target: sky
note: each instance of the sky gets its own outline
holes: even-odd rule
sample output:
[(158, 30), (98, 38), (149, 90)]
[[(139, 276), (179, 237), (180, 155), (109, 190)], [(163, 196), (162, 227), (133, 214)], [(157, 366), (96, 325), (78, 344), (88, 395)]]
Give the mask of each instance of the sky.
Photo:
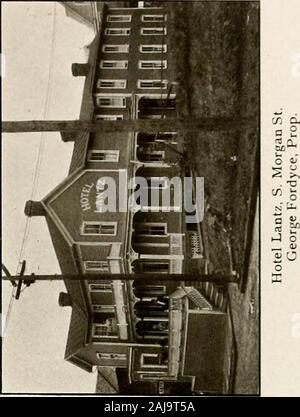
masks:
[[(71, 75), (71, 63), (87, 61), (86, 47), (94, 37), (93, 30), (66, 16), (64, 8), (57, 2), (2, 2), (2, 120), (78, 119), (84, 79)], [(3, 312), (2, 323), (7, 325), (3, 328), (2, 377), (3, 393), (95, 393), (96, 374), (86, 372), (64, 360), (64, 355), (71, 310), (67, 307), (58, 307), (58, 294), (64, 287), (63, 283), (37, 282), (23, 292), (19, 300), (14, 300), (6, 322), (12, 286), (9, 282), (2, 285), (3, 298), (2, 302)], [(42, 149), (35, 200), (42, 199), (67, 176), (73, 146), (62, 142), (59, 133), (49, 133), (3, 134), (2, 141), (2, 261), (12, 274), (16, 274), (26, 222), (24, 211), (26, 201), (31, 199), (38, 153)], [(60, 272), (45, 220), (42, 216), (31, 219), (22, 259), (27, 261), (26, 273), (52, 274)]]

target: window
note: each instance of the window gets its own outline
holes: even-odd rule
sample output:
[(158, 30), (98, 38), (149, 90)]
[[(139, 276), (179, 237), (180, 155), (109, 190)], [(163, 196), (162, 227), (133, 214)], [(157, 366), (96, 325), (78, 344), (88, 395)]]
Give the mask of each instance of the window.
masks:
[(155, 189), (164, 189), (168, 188), (169, 183), (168, 178), (164, 177), (149, 177), (147, 178), (146, 179), (148, 188)]
[(140, 52), (143, 53), (166, 53), (167, 51), (167, 45), (165, 44), (159, 44), (155, 45), (140, 45)]
[(112, 108), (110, 107), (119, 108), (125, 108), (126, 106), (126, 98), (121, 96), (96, 96), (97, 107), (98, 106), (104, 108)]
[(161, 371), (155, 371), (153, 374), (152, 371), (145, 371), (149, 373), (145, 374), (141, 374), (140, 377), (141, 380), (146, 381), (151, 380), (149, 381), (158, 380), (160, 379), (160, 376), (164, 376), (165, 374), (165, 372)]
[[(112, 288), (110, 283), (99, 283), (97, 284), (89, 284), (89, 288), (91, 292), (112, 292)], [(92, 261), (87, 261), (90, 262)]]
[[(92, 308), (93, 312), (96, 313), (114, 313), (115, 311), (115, 306), (113, 305), (93, 305)], [(93, 283), (92, 285), (94, 285)]]
[(85, 261), (84, 264), (85, 270), (88, 271), (107, 272), (109, 272), (108, 262), (106, 261)]
[(110, 45), (106, 44), (107, 45), (103, 45), (102, 51), (108, 53), (128, 53), (129, 51), (129, 44), (114, 45)]
[(167, 361), (167, 357), (163, 362), (162, 358), (162, 354), (160, 353), (142, 353), (141, 356), (141, 366), (143, 367), (154, 368), (158, 367), (163, 368), (167, 368), (168, 366)]
[(156, 141), (159, 142), (171, 142), (172, 144), (176, 144), (178, 143), (174, 140), (176, 137), (177, 133), (175, 132), (168, 132), (162, 133), (161, 131), (157, 137)]
[(131, 22), (131, 15), (108, 15), (107, 18), (107, 22)]
[(169, 272), (169, 263), (167, 262), (156, 262), (152, 263), (144, 263), (143, 266), (143, 271), (146, 272)]
[(93, 335), (97, 337), (102, 336), (108, 336), (108, 327), (106, 325), (94, 324), (93, 329)]
[(119, 150), (90, 150), (88, 154), (88, 162), (118, 162), (119, 160)]
[(144, 150), (143, 152), (139, 152), (138, 157), (142, 162), (159, 162), (163, 161), (165, 157), (165, 153), (164, 151), (160, 151)]
[(139, 68), (142, 69), (166, 69), (167, 67), (167, 60), (158, 60), (152, 61), (148, 60), (146, 61), (139, 61)]
[(121, 360), (126, 360), (127, 358), (127, 357), (126, 353), (108, 353), (104, 352), (106, 353), (97, 353), (97, 358), (100, 359), (108, 360), (112, 359)]
[(169, 80), (138, 80), (138, 82), (137, 84), (139, 89), (167, 89), (168, 81)]
[(135, 226), (136, 232), (140, 235), (163, 236), (167, 236), (167, 224), (165, 223), (137, 223)]
[(123, 115), (95, 115), (95, 120), (123, 120)]
[(126, 80), (117, 80), (103, 79), (99, 79), (97, 83), (97, 87), (99, 88), (118, 89), (125, 89), (126, 87)]
[(100, 63), (100, 68), (103, 69), (127, 69), (128, 67), (128, 61), (122, 60), (102, 60)]
[(155, 261), (151, 262), (140, 262), (140, 266), (141, 270), (140, 272), (151, 273), (168, 273), (169, 271), (169, 265), (168, 261), (164, 262), (165, 261), (158, 262), (160, 261)]
[(93, 324), (93, 336), (96, 337), (117, 337), (117, 329), (116, 320), (114, 319), (107, 319), (105, 323), (103, 324)]
[(107, 28), (105, 31), (105, 35), (118, 36), (129, 36), (131, 31), (130, 28)]
[(165, 14), (157, 15), (151, 14), (147, 14), (149, 15), (142, 15), (141, 17), (141, 21), (144, 22), (163, 22), (167, 20), (167, 16)]
[(148, 294), (150, 293), (156, 295), (156, 296), (165, 295), (166, 293), (166, 286), (160, 285), (153, 285), (149, 284), (151, 285), (143, 285), (139, 286), (139, 290), (143, 291)]
[(141, 35), (166, 35), (167, 33), (167, 29), (162, 27), (152, 27), (150, 28), (141, 28)]
[(82, 229), (82, 234), (87, 235), (104, 235), (115, 236), (117, 233), (117, 222), (83, 222)]
[(165, 142), (178, 143), (173, 140), (176, 138), (177, 133), (175, 132), (161, 132), (158, 134), (152, 134), (144, 132), (141, 132), (137, 134), (137, 145), (140, 146), (144, 146), (151, 145), (157, 142)]
[(139, 114), (139, 118), (142, 119), (160, 119), (162, 118), (161, 114)]
[(141, 8), (150, 8), (161, 9), (162, 7), (163, 6), (158, 6), (158, 2), (148, 1), (138, 1), (138, 7)]
[[(158, 285), (134, 284), (134, 294), (139, 298), (145, 299), (150, 298), (162, 296), (166, 296), (166, 286)], [(140, 261), (134, 261), (132, 265), (133, 267), (134, 273), (139, 273), (142, 271), (139, 267)]]

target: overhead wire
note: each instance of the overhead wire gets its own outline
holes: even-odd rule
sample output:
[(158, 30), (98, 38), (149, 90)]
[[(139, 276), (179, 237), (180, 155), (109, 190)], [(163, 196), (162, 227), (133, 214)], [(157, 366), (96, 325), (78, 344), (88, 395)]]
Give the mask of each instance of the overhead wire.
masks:
[[(47, 86), (45, 103), (43, 115), (45, 121), (48, 112), (51, 96), (51, 87), (53, 71), (53, 58), (55, 46), (56, 35), (57, 13), (56, 2), (54, 2), (53, 17), (50, 51), (50, 60), (47, 81)], [(45, 145), (45, 141), (44, 132), (42, 132), (40, 136), (40, 140), (37, 157), (35, 168), (33, 176), (33, 183), (30, 200), (33, 201), (36, 195), (38, 187), (40, 175), (42, 160), (44, 152)], [(19, 254), (18, 261), (16, 269), (16, 275), (18, 274), (21, 261), (24, 255), (28, 240), (30, 231), (31, 219), (30, 215), (26, 219), (24, 231)], [(3, 327), (3, 336), (7, 329), (13, 305), (15, 299), (16, 291), (15, 287), (13, 287), (5, 319), (5, 324)], [(22, 291), (24, 291), (25, 287)]]

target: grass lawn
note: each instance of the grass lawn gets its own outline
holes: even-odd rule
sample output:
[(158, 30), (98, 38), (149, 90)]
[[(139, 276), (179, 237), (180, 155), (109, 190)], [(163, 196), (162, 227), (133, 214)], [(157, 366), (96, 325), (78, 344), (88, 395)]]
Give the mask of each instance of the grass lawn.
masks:
[[(169, 5), (172, 15), (173, 29), (171, 39), (174, 44), (171, 49), (178, 51), (173, 62), (176, 79), (179, 83), (178, 94), (178, 111), (180, 117), (251, 117), (258, 121), (259, 105), (259, 44), (258, 3), (252, 2), (176, 2), (176, 6)], [(234, 269), (240, 270), (244, 262), (245, 239), (250, 205), (251, 188), (256, 150), (259, 136), (258, 129), (249, 128), (240, 133), (224, 131), (190, 133), (185, 135), (184, 139), (189, 161), (199, 176), (204, 176), (207, 207), (206, 217), (207, 235), (209, 243), (210, 260), (214, 270), (228, 273), (233, 265)]]
[(259, 310), (259, 275), (258, 270), (259, 254), (258, 248), (259, 230), (258, 217), (259, 215), (257, 206), (256, 212), (253, 236), (253, 243), (250, 258), (250, 265), (246, 291), (242, 295), (237, 285), (231, 284), (229, 290), (229, 297), (231, 301), (232, 308), (233, 324), (237, 345), (237, 355), (234, 390), (235, 394), (258, 394), (259, 380)]
[[(172, 50), (177, 51), (173, 62), (175, 78), (179, 84), (177, 96), (179, 117), (251, 118), (255, 124), (240, 131), (230, 131), (222, 130), (206, 132), (189, 133), (183, 135), (188, 161), (198, 175), (204, 177), (206, 205), (205, 222), (206, 238), (209, 249), (210, 270), (226, 274), (234, 270), (242, 274), (248, 255), (246, 245), (249, 240), (249, 219), (255, 214), (251, 202), (253, 198), (253, 180), (257, 171), (257, 150), (259, 140), (259, 2), (201, 2), (168, 3), (172, 17), (171, 38)], [(258, 313), (248, 313), (252, 305), (258, 305), (258, 264), (253, 261), (253, 248), (247, 285), (243, 294), (236, 285), (230, 288), (230, 295), (239, 354), (235, 391), (241, 393), (258, 393)], [(252, 245), (257, 246), (257, 238)]]

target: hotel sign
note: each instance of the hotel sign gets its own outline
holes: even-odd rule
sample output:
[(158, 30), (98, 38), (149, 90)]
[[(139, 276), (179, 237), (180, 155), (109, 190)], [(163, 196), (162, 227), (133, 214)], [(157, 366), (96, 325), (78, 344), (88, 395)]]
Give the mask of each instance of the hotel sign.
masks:
[(80, 197), (80, 203), (82, 211), (87, 211), (92, 209), (91, 199), (94, 199), (95, 210), (93, 211), (99, 212), (103, 212), (104, 207), (106, 183), (105, 178), (99, 178), (96, 183), (86, 184), (82, 187)]

